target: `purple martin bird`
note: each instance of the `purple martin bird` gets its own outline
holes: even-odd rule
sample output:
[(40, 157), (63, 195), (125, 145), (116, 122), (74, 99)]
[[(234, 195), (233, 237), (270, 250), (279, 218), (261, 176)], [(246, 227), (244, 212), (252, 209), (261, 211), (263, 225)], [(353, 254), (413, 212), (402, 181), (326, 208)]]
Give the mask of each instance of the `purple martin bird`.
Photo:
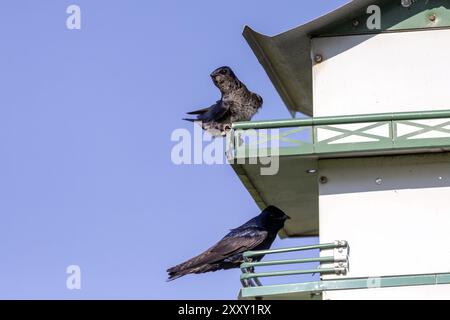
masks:
[(196, 119), (183, 119), (187, 121), (197, 122), (214, 137), (225, 136), (229, 130), (231, 130), (232, 123), (242, 121), (250, 121), (262, 106), (263, 100), (259, 95), (249, 91), (245, 85), (238, 79), (230, 67), (225, 66), (217, 69), (211, 73), (211, 77), (214, 84), (221, 91), (221, 99), (211, 106), (207, 108), (187, 113), (190, 115), (197, 115)]
[[(168, 282), (189, 274), (196, 274), (238, 268), (243, 261), (243, 253), (247, 251), (258, 250), (265, 250), (270, 248), (278, 233), (284, 226), (286, 220), (291, 218), (281, 210), (274, 206), (268, 206), (261, 214), (235, 229), (233, 229), (221, 240), (216, 244), (201, 254), (185, 262), (167, 270), (169, 275)], [(262, 255), (258, 260), (263, 259)]]

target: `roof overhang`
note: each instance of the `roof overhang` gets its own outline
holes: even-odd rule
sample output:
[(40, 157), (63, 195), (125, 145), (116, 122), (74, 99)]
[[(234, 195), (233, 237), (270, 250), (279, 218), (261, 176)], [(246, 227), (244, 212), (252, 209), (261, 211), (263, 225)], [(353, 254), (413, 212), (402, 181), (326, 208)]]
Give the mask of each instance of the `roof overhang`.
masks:
[[(280, 234), (281, 237), (309, 237), (319, 235), (319, 198), (320, 184), (324, 182), (321, 176), (320, 160), (351, 158), (397, 156), (407, 156), (423, 153), (450, 153), (450, 132), (443, 129), (450, 125), (450, 110), (360, 115), (256, 122), (243, 122), (233, 124), (233, 136), (231, 149), (228, 153), (230, 163), (241, 181), (259, 207), (263, 209), (269, 205), (278, 206), (291, 217)], [(279, 169), (271, 175), (263, 175), (263, 169), (270, 166)], [(324, 131), (332, 133), (329, 137), (323, 135)], [(349, 136), (359, 139), (348, 141)]]

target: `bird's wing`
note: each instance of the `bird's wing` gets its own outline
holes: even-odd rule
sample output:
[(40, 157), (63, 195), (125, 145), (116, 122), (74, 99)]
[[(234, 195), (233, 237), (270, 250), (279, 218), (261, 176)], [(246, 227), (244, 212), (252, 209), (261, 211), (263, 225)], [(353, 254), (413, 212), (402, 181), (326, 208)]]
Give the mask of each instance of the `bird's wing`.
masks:
[(216, 263), (222, 261), (231, 256), (245, 252), (253, 249), (263, 242), (268, 237), (268, 232), (263, 230), (253, 228), (251, 229), (246, 229), (239, 231), (235, 230), (220, 241), (215, 245), (203, 253), (183, 263), (168, 270), (170, 272), (178, 272), (183, 270), (196, 268), (202, 265)]
[(216, 121), (220, 119), (226, 115), (230, 108), (230, 103), (225, 102), (221, 101), (217, 101), (216, 104), (213, 105), (208, 108), (202, 109), (196, 111), (190, 112), (187, 114), (193, 115), (197, 115), (197, 120), (200, 121), (208, 122), (212, 121)]
[(210, 249), (212, 253), (214, 253), (226, 257), (254, 249), (256, 247), (260, 244), (267, 239), (268, 233), (267, 231), (251, 228), (253, 229), (245, 229), (241, 231), (234, 230), (231, 234), (231, 236), (227, 236)]
[(188, 115), (196, 115), (203, 114), (209, 111), (214, 105), (212, 106), (198, 110), (190, 112), (187, 112)]

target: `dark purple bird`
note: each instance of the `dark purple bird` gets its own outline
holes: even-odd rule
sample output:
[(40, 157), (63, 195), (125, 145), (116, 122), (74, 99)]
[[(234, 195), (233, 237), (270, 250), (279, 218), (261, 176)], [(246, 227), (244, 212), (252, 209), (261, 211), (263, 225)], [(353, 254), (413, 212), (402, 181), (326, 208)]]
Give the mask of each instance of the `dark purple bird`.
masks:
[(197, 119), (185, 119), (183, 120), (194, 122), (199, 122), (203, 129), (208, 131), (212, 136), (225, 136), (232, 126), (233, 122), (250, 121), (262, 106), (263, 100), (259, 95), (249, 91), (245, 85), (238, 79), (230, 67), (225, 66), (217, 69), (211, 73), (211, 77), (215, 86), (221, 91), (221, 99), (211, 106), (207, 108), (187, 113), (190, 115), (196, 115)]
[[(291, 218), (275, 206), (269, 206), (259, 215), (238, 228), (234, 229), (215, 245), (207, 250), (203, 253), (185, 262), (167, 270), (169, 277), (168, 282), (188, 274), (197, 274), (234, 268), (238, 268), (243, 261), (243, 253), (247, 251), (256, 250), (265, 250), (270, 248), (278, 233), (284, 226), (286, 220)], [(260, 256), (258, 261), (264, 257)]]

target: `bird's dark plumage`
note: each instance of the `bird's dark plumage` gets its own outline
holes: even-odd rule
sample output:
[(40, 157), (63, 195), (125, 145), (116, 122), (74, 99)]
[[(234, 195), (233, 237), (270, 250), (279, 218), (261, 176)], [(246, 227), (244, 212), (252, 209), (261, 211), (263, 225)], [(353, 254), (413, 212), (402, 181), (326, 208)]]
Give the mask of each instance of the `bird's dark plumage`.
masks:
[(258, 110), (262, 107), (263, 99), (258, 95), (249, 91), (245, 85), (237, 78), (231, 68), (225, 66), (217, 69), (211, 73), (211, 77), (215, 85), (221, 92), (221, 99), (210, 107), (187, 113), (190, 115), (196, 115), (197, 119), (183, 119), (192, 122), (199, 122), (203, 129), (208, 131), (214, 136), (225, 136), (227, 132), (231, 129), (232, 123), (242, 121), (249, 121)]
[(290, 218), (284, 212), (274, 206), (269, 206), (259, 215), (238, 228), (234, 229), (215, 245), (207, 250), (203, 253), (181, 264), (167, 270), (169, 274), (169, 281), (173, 280), (188, 274), (196, 274), (215, 271), (223, 269), (224, 270), (239, 267), (243, 260), (242, 254), (247, 251), (252, 250), (264, 250), (269, 249), (275, 239), (277, 234), (284, 226), (285, 221)]

